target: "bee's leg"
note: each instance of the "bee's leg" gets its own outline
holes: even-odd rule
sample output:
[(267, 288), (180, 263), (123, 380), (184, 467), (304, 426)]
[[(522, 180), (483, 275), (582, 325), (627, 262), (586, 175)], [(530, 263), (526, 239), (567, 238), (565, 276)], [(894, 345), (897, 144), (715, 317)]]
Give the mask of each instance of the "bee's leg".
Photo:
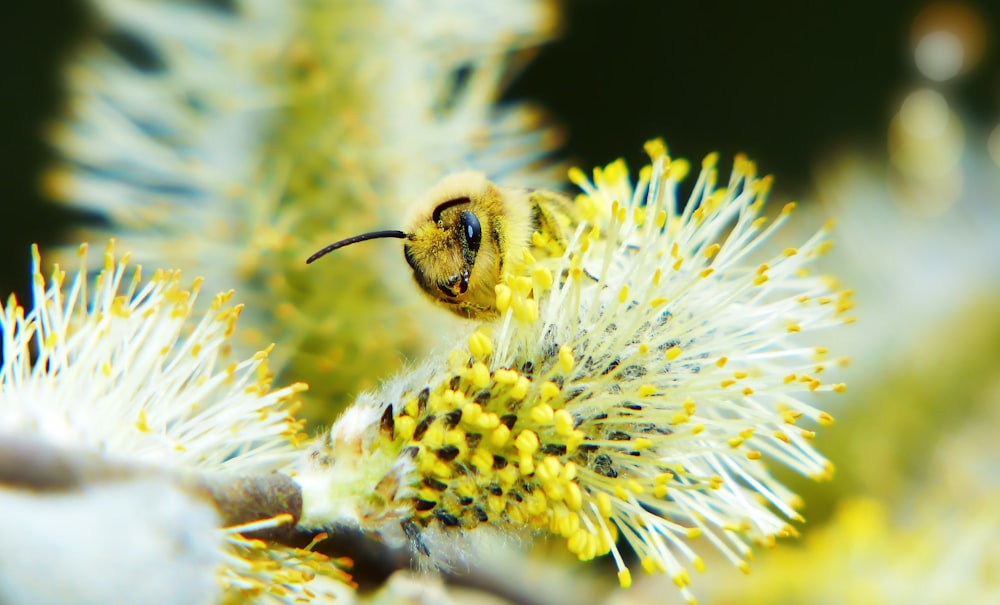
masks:
[(494, 309), (471, 303), (466, 301), (458, 301), (453, 308), (460, 314), (472, 319), (491, 319), (497, 317), (499, 313)]

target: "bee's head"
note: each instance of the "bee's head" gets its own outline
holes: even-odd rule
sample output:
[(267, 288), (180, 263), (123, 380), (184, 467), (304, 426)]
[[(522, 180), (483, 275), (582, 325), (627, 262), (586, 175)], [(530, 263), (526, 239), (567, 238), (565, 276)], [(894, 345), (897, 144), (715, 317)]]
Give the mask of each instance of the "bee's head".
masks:
[(441, 203), (434, 208), (429, 219), (419, 223), (408, 237), (404, 249), (404, 256), (413, 270), (417, 282), (430, 294), (449, 299), (456, 299), (466, 292), (482, 239), (482, 228), (478, 217), (471, 209), (472, 201), (467, 197), (458, 197)]

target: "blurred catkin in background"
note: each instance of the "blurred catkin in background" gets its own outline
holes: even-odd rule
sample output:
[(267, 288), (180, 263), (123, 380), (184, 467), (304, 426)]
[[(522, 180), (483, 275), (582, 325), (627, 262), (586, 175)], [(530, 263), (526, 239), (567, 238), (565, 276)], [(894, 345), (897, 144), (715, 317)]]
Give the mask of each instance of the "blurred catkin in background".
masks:
[(174, 266), (204, 277), (211, 290), (236, 288), (247, 305), (242, 338), (234, 344), (247, 353), (277, 342), (275, 370), (311, 384), (307, 416), (328, 422), (356, 392), (429, 349), (451, 318), (420, 309), (399, 250), (348, 249), (335, 260), (306, 268), (305, 257), (329, 240), (389, 226), (400, 228), (414, 197), (445, 173), (470, 166), (522, 185), (546, 183), (543, 170), (524, 173), (542, 162), (556, 141), (555, 135), (527, 105), (494, 106), (508, 73), (526, 53), (554, 34), (558, 19), (552, 3), (527, 0), (490, 8), (475, 2), (452, 1), (431, 12), (408, 2), (238, 2), (223, 6), (199, 3), (103, 1), (95, 3), (100, 35), (86, 44), (67, 68), (67, 115), (48, 134), (63, 158), (44, 177), (44, 190), (55, 198), (102, 217), (105, 227), (75, 233), (73, 240), (103, 239), (112, 234), (146, 266)]

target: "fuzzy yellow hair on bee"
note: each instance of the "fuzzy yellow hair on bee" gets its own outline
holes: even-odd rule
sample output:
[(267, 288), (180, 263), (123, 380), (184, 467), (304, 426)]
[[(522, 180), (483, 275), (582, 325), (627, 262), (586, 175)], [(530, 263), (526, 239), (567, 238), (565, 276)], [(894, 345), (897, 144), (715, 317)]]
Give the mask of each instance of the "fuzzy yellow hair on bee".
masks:
[(497, 316), (495, 286), (502, 282), (505, 269), (523, 256), (523, 251), (532, 246), (534, 232), (540, 232), (558, 247), (565, 247), (565, 231), (572, 222), (572, 205), (568, 199), (554, 193), (503, 188), (491, 182), (480, 172), (468, 171), (447, 176), (415, 202), (407, 231), (391, 230), (365, 233), (333, 243), (313, 254), (306, 262), (310, 263), (335, 250), (351, 244), (378, 238), (406, 239), (403, 249), (405, 259), (412, 269), (415, 281), (430, 298), (463, 317), (488, 318)]

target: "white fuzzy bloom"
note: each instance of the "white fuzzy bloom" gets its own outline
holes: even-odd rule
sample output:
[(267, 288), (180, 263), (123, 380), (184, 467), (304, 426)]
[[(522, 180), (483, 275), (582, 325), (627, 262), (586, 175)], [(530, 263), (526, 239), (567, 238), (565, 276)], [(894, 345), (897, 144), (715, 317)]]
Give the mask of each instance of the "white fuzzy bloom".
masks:
[[(39, 253), (34, 249), (33, 308), (27, 312), (12, 297), (0, 313), (3, 362), (0, 366), (0, 435), (29, 436), (60, 450), (78, 451), (119, 461), (184, 473), (268, 473), (284, 469), (296, 454), (301, 424), (292, 416), (302, 384), (272, 390), (266, 351), (237, 362), (228, 362), (230, 339), (242, 306), (229, 304), (232, 293), (217, 295), (205, 313), (192, 317), (200, 279), (189, 289), (182, 287), (180, 273), (158, 271), (145, 282), (138, 267), (130, 271), (127, 258), (116, 262), (109, 244), (103, 269), (91, 285), (85, 265), (86, 246), (80, 247), (81, 266), (67, 285), (66, 274), (57, 267), (48, 282), (43, 278)], [(142, 591), (178, 574), (197, 574), (187, 568), (203, 560), (208, 574), (227, 593), (258, 603), (292, 603), (309, 595), (332, 593), (311, 580), (321, 575), (344, 579), (341, 571), (322, 555), (244, 538), (239, 534), (287, 523), (286, 515), (228, 528), (204, 527), (203, 500), (168, 509), (169, 518), (162, 520), (156, 508), (127, 517), (108, 504), (99, 524), (136, 528), (134, 540), (115, 540), (116, 532), (107, 532), (103, 541), (87, 540), (88, 560), (131, 560), (136, 566), (147, 565), (157, 542), (137, 534), (183, 522), (175, 517), (191, 514), (191, 531), (209, 531), (193, 546), (216, 549), (211, 557), (198, 556), (158, 568), (165, 574), (136, 585)], [(107, 490), (101, 501), (81, 495), (39, 500), (38, 514), (58, 517), (25, 520), (26, 525), (48, 522), (55, 528), (73, 521), (62, 514), (83, 505), (95, 507), (118, 493), (123, 502), (148, 496), (148, 490)], [(54, 576), (53, 588), (87, 581), (86, 564), (73, 556), (57, 559), (26, 551), (20, 555), (21, 569), (47, 559), (52, 565), (24, 572)], [(118, 575), (93, 575), (88, 591), (105, 595)], [(196, 593), (183, 581), (174, 593), (160, 595), (164, 604)], [(119, 586), (124, 600), (102, 602), (147, 602), (126, 586)], [(178, 556), (169, 547), (158, 553), (163, 560)], [(49, 541), (35, 540), (36, 547), (49, 549)], [(205, 591), (198, 589), (196, 602), (203, 602)], [(111, 554), (95, 552), (101, 548), (117, 550)]]
[[(716, 156), (707, 157), (687, 204), (680, 203), (675, 190), (690, 168), (685, 160), (671, 160), (660, 141), (647, 146), (652, 162), (633, 183), (622, 161), (594, 171), (593, 180), (574, 169), (569, 176), (585, 193), (574, 202), (579, 225), (562, 254), (547, 258), (525, 251), (523, 264), (511, 268), (497, 289), (498, 320), (478, 326), (462, 347), (386, 384), (379, 392), (362, 396), (311, 453), (302, 470), (305, 524), (348, 523), (388, 536), (402, 532), (417, 549), (435, 556), (437, 538), (459, 528), (537, 529), (565, 538), (569, 549), (583, 561), (611, 552), (625, 587), (632, 578), (615, 543), (620, 536), (632, 546), (647, 571), (667, 573), (690, 601), (688, 568), (704, 565), (689, 540), (701, 536), (745, 570), (751, 543), (796, 533), (787, 520), (799, 520), (798, 499), (768, 472), (764, 460), (815, 478), (827, 477), (833, 468), (811, 445), (813, 430), (795, 423), (828, 424), (833, 419), (811, 403), (816, 395), (845, 388), (823, 378), (840, 360), (829, 359), (827, 349), (810, 343), (815, 331), (852, 321), (850, 292), (836, 292), (832, 278), (809, 275), (807, 267), (829, 247), (823, 230), (798, 247), (768, 252), (763, 244), (787, 219), (795, 205), (789, 203), (769, 226), (761, 213), (771, 180), (757, 177), (753, 163), (739, 156), (726, 188), (717, 187)], [(344, 497), (341, 477), (352, 477), (354, 498), (350, 510), (333, 506)], [(539, 230), (532, 250), (551, 249)]]
[(65, 273), (57, 268), (47, 285), (42, 275), (39, 254), (34, 251), (33, 309), (27, 313), (14, 300), (4, 306), (0, 321), (4, 359), (0, 372), (0, 433), (33, 434), (59, 447), (89, 449), (155, 465), (211, 471), (268, 472), (282, 466), (295, 452), (293, 439), (300, 427), (290, 414), (290, 399), (304, 388), (301, 384), (271, 391), (265, 352), (237, 363), (227, 362), (228, 342), (241, 307), (228, 304), (231, 293), (216, 296), (207, 312), (193, 325), (190, 318), (201, 279), (189, 291), (181, 286), (179, 272), (158, 272), (143, 283), (140, 269), (127, 270), (127, 258), (116, 263), (109, 245), (103, 269), (91, 290), (83, 266), (74, 276), (68, 288), (64, 288)]

